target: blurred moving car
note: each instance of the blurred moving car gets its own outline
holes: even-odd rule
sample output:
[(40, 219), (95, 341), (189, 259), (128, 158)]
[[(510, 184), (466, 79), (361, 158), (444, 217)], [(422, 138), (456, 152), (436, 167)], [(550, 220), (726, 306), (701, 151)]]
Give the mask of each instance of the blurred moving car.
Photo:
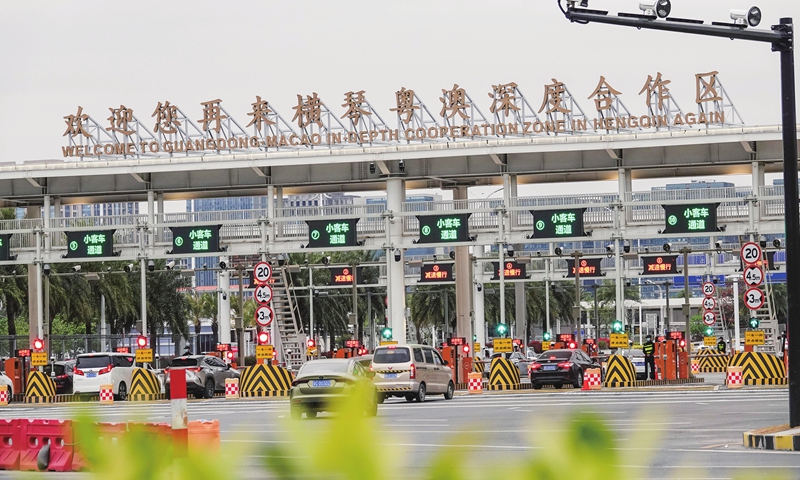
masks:
[(646, 378), (645, 356), (643, 350), (633, 349), (619, 349), (616, 354), (630, 359), (635, 368), (637, 380), (645, 380)]
[(375, 386), (368, 380), (368, 372), (356, 358), (342, 359), (322, 359), (309, 361), (302, 365), (293, 381), (290, 393), (290, 410), (292, 419), (300, 419), (303, 413), (309, 418), (315, 418), (319, 412), (331, 410), (335, 405), (335, 401), (352, 394), (358, 385), (368, 388), (368, 403), (364, 412), (370, 416), (376, 416), (378, 404)]
[(111, 384), (115, 400), (126, 400), (127, 398), (133, 372), (135, 358), (133, 354), (106, 352), (102, 353), (78, 354), (73, 372), (73, 393), (77, 394), (94, 393), (99, 393), (101, 385)]
[(361, 365), (366, 371), (369, 378), (374, 378), (374, 372), (372, 366), (373, 355), (361, 355), (363, 356), (353, 357), (353, 359)]
[(76, 362), (74, 359), (69, 361), (61, 361), (48, 364), (43, 367), (43, 373), (51, 377), (56, 384), (56, 394), (71, 394), (73, 391), (73, 381), (74, 369)]
[(453, 398), (455, 386), (453, 380), (452, 371), (448, 364), (434, 348), (424, 345), (389, 345), (378, 347), (374, 353), (372, 363), (374, 374), (373, 381), (377, 387), (378, 393), (378, 402), (382, 403), (385, 398), (392, 396), (403, 397), (409, 402), (415, 400), (420, 403), (425, 401), (427, 394), (442, 394), (447, 401)]
[(582, 387), (585, 371), (592, 368), (601, 369), (600, 364), (593, 360), (580, 350), (559, 349), (546, 351), (531, 365), (530, 374), (530, 380), (534, 389), (541, 389), (544, 384), (552, 385), (556, 388), (561, 388), (566, 384), (571, 384), (578, 389)]
[(165, 391), (167, 398), (170, 398), (170, 380), (169, 369), (186, 369), (187, 395), (192, 394), (197, 398), (212, 398), (215, 392), (225, 392), (225, 378), (240, 378), (240, 373), (218, 357), (209, 355), (188, 355), (174, 358), (169, 366), (165, 371)]

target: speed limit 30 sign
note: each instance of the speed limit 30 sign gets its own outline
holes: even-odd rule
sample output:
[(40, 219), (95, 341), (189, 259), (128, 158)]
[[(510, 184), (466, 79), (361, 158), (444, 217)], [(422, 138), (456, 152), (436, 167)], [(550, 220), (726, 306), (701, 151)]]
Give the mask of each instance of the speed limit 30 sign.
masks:
[(265, 305), (261, 305), (256, 309), (255, 314), (255, 320), (258, 325), (263, 327), (267, 327), (271, 325), (274, 316), (273, 311), (270, 307)]
[(764, 303), (764, 294), (760, 289), (756, 288), (751, 288), (744, 292), (744, 302), (747, 308), (751, 310), (756, 310), (762, 307)]
[(750, 266), (755, 265), (762, 260), (762, 250), (759, 244), (752, 242), (748, 242), (742, 245), (740, 253), (742, 261), (745, 265)]

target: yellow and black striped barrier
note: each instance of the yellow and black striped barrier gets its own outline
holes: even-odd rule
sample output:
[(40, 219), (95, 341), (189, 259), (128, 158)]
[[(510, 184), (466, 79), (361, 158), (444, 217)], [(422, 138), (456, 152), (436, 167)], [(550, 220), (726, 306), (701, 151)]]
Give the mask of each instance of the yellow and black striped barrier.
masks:
[(697, 355), (699, 371), (701, 373), (725, 373), (730, 361), (731, 356), (724, 354), (718, 353), (710, 349), (699, 350)]
[(611, 355), (607, 360), (605, 378), (603, 384), (604, 387), (631, 387), (635, 385), (636, 381), (636, 373), (634, 365), (629, 358), (619, 355)]
[(490, 370), (489, 390), (516, 390), (520, 388), (521, 380), (519, 370), (511, 361), (500, 357), (492, 359)]
[(134, 401), (149, 401), (161, 399), (161, 387), (157, 377), (153, 372), (143, 368), (134, 368), (129, 389), (129, 400)]
[(472, 368), (472, 372), (475, 373), (484, 373), (485, 369), (484, 361), (479, 359), (480, 358), (476, 357), (473, 359)]
[(56, 388), (55, 383), (50, 377), (39, 371), (31, 371), (28, 377), (25, 395), (25, 403), (53, 403), (56, 396)]
[(278, 366), (266, 364), (258, 364), (246, 368), (242, 373), (240, 379), (240, 394), (241, 398), (254, 397), (287, 396), (291, 389), (292, 377), (291, 373), (286, 369)]
[(784, 363), (780, 359), (773, 355), (761, 352), (743, 352), (735, 355), (731, 361), (729, 366), (735, 366), (742, 367), (742, 379), (744, 385), (786, 385), (788, 382)]

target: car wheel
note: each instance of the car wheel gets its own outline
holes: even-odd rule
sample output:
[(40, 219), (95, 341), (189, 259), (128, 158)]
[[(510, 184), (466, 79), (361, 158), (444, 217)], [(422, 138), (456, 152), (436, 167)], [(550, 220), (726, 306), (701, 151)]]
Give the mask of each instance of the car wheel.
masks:
[(415, 399), (416, 399), (417, 402), (422, 403), (425, 401), (426, 393), (426, 388), (424, 383), (421, 383)]
[(301, 419), (302, 415), (302, 411), (299, 406), (292, 406), (290, 409), (290, 413), (291, 417), (293, 420), (297, 420)]
[(564, 386), (563, 385), (562, 383), (558, 383), (553, 385), (555, 389), (560, 389)]
[(535, 390), (539, 390), (543, 388), (543, 385), (541, 384), (536, 383), (532, 383), (532, 388)]
[(380, 393), (376, 395), (376, 403), (379, 404), (383, 404), (386, 398), (386, 396)]
[(317, 413), (319, 412), (312, 410), (307, 410), (306, 413), (306, 417), (312, 419), (317, 417)]
[(572, 385), (576, 388), (582, 388), (583, 384), (583, 373), (580, 369), (577, 373), (577, 376), (576, 383)]
[(444, 397), (445, 400), (450, 400), (453, 398), (454, 394), (454, 386), (451, 380), (448, 385)]
[(205, 389), (204, 394), (205, 398), (212, 398), (214, 395), (215, 391), (215, 387), (214, 380), (212, 379), (208, 379), (205, 384)]
[(116, 400), (123, 401), (127, 400), (128, 395), (127, 388), (125, 382), (121, 382), (118, 387), (118, 391), (116, 396)]

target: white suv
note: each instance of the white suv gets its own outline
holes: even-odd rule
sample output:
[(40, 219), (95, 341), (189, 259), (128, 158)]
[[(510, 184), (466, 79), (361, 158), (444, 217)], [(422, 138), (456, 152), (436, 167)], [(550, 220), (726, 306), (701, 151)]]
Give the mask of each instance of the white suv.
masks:
[(73, 374), (73, 394), (99, 393), (101, 385), (108, 384), (112, 385), (114, 396), (116, 400), (126, 400), (130, 386), (135, 362), (135, 356), (130, 354), (104, 352), (83, 354), (77, 356), (76, 363)]

